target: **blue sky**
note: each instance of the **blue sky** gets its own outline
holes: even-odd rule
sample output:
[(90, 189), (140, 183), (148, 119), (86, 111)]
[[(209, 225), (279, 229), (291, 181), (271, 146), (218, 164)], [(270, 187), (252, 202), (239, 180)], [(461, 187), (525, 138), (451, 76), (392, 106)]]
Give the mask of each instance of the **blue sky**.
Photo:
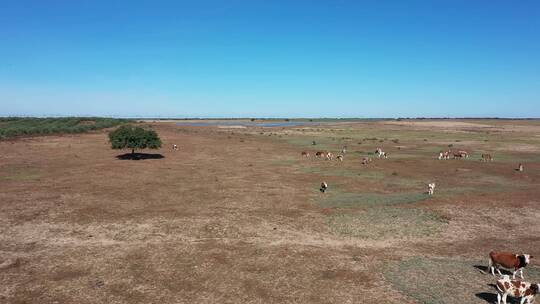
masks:
[(241, 1), (22, 1), (0, 1), (0, 115), (88, 115), (111, 116), (220, 117), (436, 117), (459, 116), (540, 117), (540, 1), (338, 1), (265, 1), (261, 0)]

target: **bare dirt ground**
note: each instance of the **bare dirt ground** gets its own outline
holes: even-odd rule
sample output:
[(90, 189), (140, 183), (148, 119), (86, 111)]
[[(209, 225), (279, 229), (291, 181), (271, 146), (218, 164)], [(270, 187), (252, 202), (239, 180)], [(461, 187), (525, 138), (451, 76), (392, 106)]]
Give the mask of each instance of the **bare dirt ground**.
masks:
[[(115, 157), (123, 152), (110, 149), (105, 131), (90, 134), (39, 137), (0, 142), (0, 303), (487, 303), (494, 300), (493, 277), (483, 273), (490, 249), (524, 252), (540, 257), (540, 164), (538, 123), (488, 121), (493, 130), (487, 133), (483, 126), (444, 123), (444, 130), (377, 122), (271, 128), (221, 129), (217, 127), (180, 127), (171, 122), (149, 122), (163, 140), (163, 149), (145, 152), (162, 154), (162, 159), (120, 160)], [(343, 163), (301, 157), (300, 151), (330, 150), (337, 154), (343, 146), (348, 146)], [(465, 160), (436, 160), (437, 152), (446, 149), (467, 149), (472, 156)], [(525, 273), (528, 280), (540, 280), (540, 262), (534, 260)], [(373, 152), (379, 146), (389, 153), (389, 159), (377, 159)], [(424, 194), (428, 182), (438, 183), (433, 198)], [(495, 162), (479, 162), (480, 153), (493, 153)], [(324, 196), (317, 189), (323, 179), (331, 186)], [(359, 163), (364, 156), (375, 160), (365, 167)], [(525, 172), (514, 171), (520, 161), (525, 165)], [(180, 149), (173, 152), (171, 145), (176, 143)], [(508, 127), (512, 132), (495, 132)]]

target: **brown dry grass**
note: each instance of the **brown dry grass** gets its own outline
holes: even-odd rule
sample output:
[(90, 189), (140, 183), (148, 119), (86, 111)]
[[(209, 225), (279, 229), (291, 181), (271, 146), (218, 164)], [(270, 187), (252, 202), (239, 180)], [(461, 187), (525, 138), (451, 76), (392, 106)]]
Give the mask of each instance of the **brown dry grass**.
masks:
[[(211, 127), (178, 127), (170, 122), (151, 123), (163, 140), (164, 148), (158, 151), (165, 158), (133, 161), (115, 159), (119, 152), (110, 149), (105, 132), (80, 135), (39, 137), (0, 143), (0, 303), (379, 303), (413, 303), (436, 297), (445, 297), (460, 284), (457, 279), (447, 283), (442, 275), (432, 279), (446, 282), (444, 292), (420, 291), (404, 287), (386, 266), (409, 261), (459, 261), (460, 269), (474, 269), (474, 261), (483, 260), (490, 249), (521, 251), (540, 256), (538, 199), (539, 195), (540, 165), (529, 151), (511, 150), (512, 142), (538, 147), (540, 139), (527, 132), (491, 135), (488, 143), (471, 140), (466, 148), (509, 148), (503, 152), (533, 161), (525, 164), (525, 173), (514, 172), (511, 160), (489, 163), (474, 161), (436, 161), (433, 154), (441, 146), (424, 138), (448, 136), (432, 131), (411, 131), (405, 126), (386, 126), (376, 122), (302, 128), (252, 128), (228, 130)], [(325, 206), (317, 187), (323, 179), (330, 183), (330, 195), (348, 194), (347, 199), (362, 200), (362, 193), (377, 193), (377, 204)], [(300, 158), (300, 151), (324, 147), (337, 152), (346, 143), (349, 151), (342, 164)], [(425, 192), (423, 184), (432, 181), (437, 181), (436, 197), (400, 204), (399, 193)], [(483, 300), (473, 295), (493, 291), (485, 283), (493, 281), (489, 276), (475, 276), (461, 298)], [(390, 159), (375, 161), (366, 167), (360, 165), (361, 158), (380, 145), (390, 152)], [(333, 226), (341, 217), (352, 220), (345, 223), (352, 234), (337, 233)], [(391, 223), (393, 236), (378, 233), (373, 229), (386, 222)], [(427, 271), (425, 267), (408, 267), (406, 275), (421, 275)], [(369, 225), (369, 218), (350, 216), (376, 214), (379, 225)], [(427, 223), (420, 219), (427, 214), (434, 215)], [(311, 147), (312, 139), (320, 142), (320, 147)], [(179, 145), (180, 151), (171, 151), (172, 144)], [(364, 140), (373, 136), (383, 141)], [(464, 139), (463, 134), (455, 133), (456, 138)], [(392, 222), (385, 215), (400, 219)], [(451, 298), (437, 302), (452, 303)], [(399, 145), (391, 142), (399, 137)], [(430, 233), (416, 233), (428, 229)]]

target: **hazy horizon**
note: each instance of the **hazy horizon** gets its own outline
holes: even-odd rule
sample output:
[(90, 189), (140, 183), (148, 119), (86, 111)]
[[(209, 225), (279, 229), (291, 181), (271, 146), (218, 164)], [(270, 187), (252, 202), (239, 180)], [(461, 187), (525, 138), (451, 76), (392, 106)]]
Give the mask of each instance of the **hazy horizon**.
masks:
[(0, 116), (68, 116), (222, 118), (241, 117), (306, 118), (375, 117), (540, 118), (540, 2), (470, 1), (439, 2), (429, 1), (381, 1), (377, 2), (335, 1), (274, 1), (270, 3), (261, 1), (139, 2), (126, 2), (21, 1), (4, 4), (0, 14)]

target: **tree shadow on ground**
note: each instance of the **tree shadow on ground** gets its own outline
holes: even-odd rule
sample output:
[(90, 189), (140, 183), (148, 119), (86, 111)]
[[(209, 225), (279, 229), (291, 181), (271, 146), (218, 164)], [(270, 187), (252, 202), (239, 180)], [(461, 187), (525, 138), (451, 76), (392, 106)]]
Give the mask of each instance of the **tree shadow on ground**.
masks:
[(136, 160), (155, 159), (160, 159), (164, 158), (164, 156), (160, 154), (142, 153), (127, 153), (120, 155), (116, 156), (117, 159), (124, 160)]

